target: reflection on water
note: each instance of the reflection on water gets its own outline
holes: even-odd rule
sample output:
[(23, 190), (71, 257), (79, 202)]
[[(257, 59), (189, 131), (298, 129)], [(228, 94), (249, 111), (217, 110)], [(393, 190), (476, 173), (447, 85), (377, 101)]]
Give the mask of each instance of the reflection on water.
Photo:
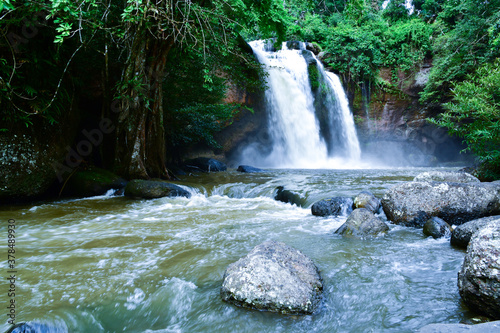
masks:
[[(467, 319), (467, 312), (462, 306), (456, 285), (456, 277), (464, 257), (464, 252), (451, 248), (448, 241), (423, 237), (421, 230), (391, 225), (391, 231), (384, 237), (371, 240), (344, 239), (333, 233), (346, 219), (335, 217), (320, 218), (311, 215), (310, 207), (315, 201), (331, 196), (353, 196), (363, 190), (370, 190), (379, 196), (389, 187), (401, 181), (411, 180), (421, 169), (390, 170), (277, 170), (256, 174), (241, 174), (233, 171), (216, 174), (202, 174), (187, 177), (179, 183), (193, 188), (193, 198), (168, 198), (138, 201), (110, 196), (1, 208), (2, 234), (7, 235), (6, 221), (10, 218), (17, 219), (17, 321), (39, 321), (54, 327), (63, 332), (377, 332), (385, 331), (410, 332), (430, 323), (452, 323)], [(220, 301), (219, 290), (226, 266), (245, 255), (255, 246), (269, 239), (283, 241), (310, 256), (319, 268), (324, 280), (324, 299), (321, 309), (312, 316), (287, 316), (241, 309)], [(272, 200), (274, 190), (279, 184), (306, 197), (306, 207), (302, 208)], [(0, 331), (5, 331), (8, 327), (5, 316)]]

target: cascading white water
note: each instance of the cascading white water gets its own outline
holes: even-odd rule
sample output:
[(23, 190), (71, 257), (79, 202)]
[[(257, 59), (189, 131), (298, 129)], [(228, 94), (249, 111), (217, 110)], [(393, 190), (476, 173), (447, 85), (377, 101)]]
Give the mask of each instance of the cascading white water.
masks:
[[(244, 149), (240, 161), (241, 163), (255, 165), (263, 167), (298, 168), (340, 168), (351, 167), (359, 161), (360, 150), (353, 119), (349, 109), (347, 100), (339, 79), (335, 74), (325, 72), (322, 65), (311, 52), (306, 51), (302, 42), (299, 50), (289, 50), (284, 42), (281, 51), (271, 52), (266, 50), (266, 41), (251, 41), (251, 46), (260, 63), (264, 64), (268, 73), (268, 88), (266, 92), (266, 100), (268, 112), (268, 133), (270, 137), (269, 142), (255, 142)], [(318, 79), (325, 86), (321, 87), (322, 92), (314, 94), (311, 88), (308, 69), (312, 60), (320, 75)], [(304, 52), (308, 59), (304, 58)]]

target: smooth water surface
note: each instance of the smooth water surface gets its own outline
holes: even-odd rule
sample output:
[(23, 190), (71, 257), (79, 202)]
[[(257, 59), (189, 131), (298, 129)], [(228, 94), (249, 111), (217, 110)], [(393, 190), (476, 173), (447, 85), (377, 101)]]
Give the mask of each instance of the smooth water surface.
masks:
[[(451, 248), (447, 239), (437, 240), (424, 237), (421, 230), (392, 225), (387, 236), (363, 240), (343, 238), (333, 233), (347, 217), (314, 217), (309, 208), (315, 201), (331, 196), (354, 196), (362, 190), (370, 190), (380, 197), (389, 186), (411, 179), (423, 169), (388, 170), (273, 170), (258, 174), (242, 174), (234, 171), (186, 176), (179, 184), (193, 188), (192, 198), (163, 198), (148, 201), (109, 196), (0, 208), (1, 234), (7, 240), (7, 219), (16, 219), (17, 322), (28, 321), (44, 322), (63, 332), (384, 332), (412, 332), (429, 323), (456, 323), (468, 319), (468, 313), (461, 303), (456, 284), (456, 280), (465, 252)], [(284, 242), (302, 251), (316, 263), (324, 280), (324, 299), (321, 307), (315, 314), (306, 316), (288, 316), (242, 309), (221, 301), (219, 292), (225, 268), (262, 242), (270, 239)], [(280, 184), (305, 196), (306, 207), (302, 208), (272, 200), (274, 189)], [(8, 328), (6, 317), (3, 313), (1, 332)], [(3, 283), (2, 296), (5, 300), (7, 284)]]

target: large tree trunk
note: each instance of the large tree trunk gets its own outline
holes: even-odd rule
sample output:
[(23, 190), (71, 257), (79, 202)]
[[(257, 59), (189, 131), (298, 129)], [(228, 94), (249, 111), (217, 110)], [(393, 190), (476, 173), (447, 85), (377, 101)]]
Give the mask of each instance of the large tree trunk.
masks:
[(151, 178), (171, 178), (165, 166), (166, 155), (164, 125), (162, 79), (168, 54), (173, 45), (173, 41), (155, 38), (143, 26), (138, 26), (135, 31), (129, 58), (124, 71), (122, 81), (123, 87), (121, 91), (121, 108), (118, 120), (116, 153), (115, 160), (118, 172), (129, 179), (138, 178), (146, 179)]

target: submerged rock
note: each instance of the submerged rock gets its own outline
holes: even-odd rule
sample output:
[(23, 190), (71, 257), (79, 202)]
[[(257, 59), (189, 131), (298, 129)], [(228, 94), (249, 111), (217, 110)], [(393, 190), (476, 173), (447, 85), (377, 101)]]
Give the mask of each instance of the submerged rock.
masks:
[(284, 189), (283, 185), (278, 187), (276, 189), (276, 193), (274, 199), (278, 201), (280, 201), (286, 203), (294, 204), (300, 207), (304, 204), (305, 200), (306, 199), (302, 197), (297, 193), (293, 192), (289, 190)]
[(456, 172), (434, 171), (428, 171), (430, 172), (425, 172), (418, 175), (413, 180), (417, 182), (427, 181), (444, 182), (464, 183), (477, 182), (481, 182), (478, 178), (468, 173), (464, 172)]
[(371, 192), (367, 191), (362, 191), (355, 197), (354, 202), (354, 207), (357, 208), (365, 208), (372, 212), (372, 213), (376, 213), (380, 211), (381, 207), (381, 203), (379, 199), (374, 196)]
[(176, 197), (180, 196), (189, 198), (191, 195), (188, 191), (179, 186), (163, 181), (144, 180), (140, 180), (136, 179), (129, 182), (125, 188), (125, 196), (136, 198), (140, 198), (149, 199), (165, 197)]
[(346, 197), (331, 197), (333, 198), (324, 199), (313, 204), (311, 208), (312, 215), (319, 216), (346, 216), (353, 211), (353, 202), (352, 198)]
[(489, 225), (500, 225), (500, 215), (494, 216), (482, 218), (470, 221), (456, 227), (452, 232), (450, 241), (451, 245), (461, 248), (466, 249), (468, 245), (473, 234), (479, 230), (488, 226)]
[(381, 202), (387, 218), (397, 224), (413, 227), (422, 227), (427, 220), (434, 216), (444, 219), (450, 224), (459, 225), (471, 220), (490, 215), (500, 214), (500, 185), (491, 183), (449, 183), (427, 182), (408, 182), (394, 186), (386, 192)]
[(119, 190), (123, 190), (127, 184), (126, 180), (109, 171), (95, 167), (87, 170), (78, 171), (71, 175), (62, 193), (73, 196), (82, 197), (96, 196), (105, 194), (109, 190), (114, 189)]
[(442, 219), (438, 217), (433, 217), (427, 221), (424, 225), (423, 227), (423, 231), (424, 235), (429, 236), (431, 236), (436, 239), (450, 235), (452, 231), (451, 226)]
[(312, 260), (299, 251), (281, 242), (267, 241), (255, 247), (248, 255), (229, 265), (225, 272), (221, 289), (221, 296), (223, 300), (242, 307), (289, 314), (312, 314), (317, 308), (320, 303), (323, 286), (319, 272)]
[(469, 308), (475, 312), (482, 313), (495, 319), (500, 319), (500, 226), (494, 226), (490, 225), (476, 232), (471, 239), (469, 244), (462, 268), (458, 275), (458, 287), (460, 295)]
[(372, 212), (365, 208), (358, 208), (353, 211), (349, 216), (347, 220), (340, 228), (335, 231), (335, 233), (345, 236), (350, 236), (363, 238), (364, 237), (373, 237), (386, 232), (390, 229), (387, 224), (375, 216)]
[(222, 162), (211, 158), (202, 157), (198, 157), (198, 158), (187, 161), (185, 164), (187, 168), (198, 170), (206, 172), (216, 172), (225, 171), (227, 170), (227, 166)]
[(264, 170), (250, 166), (246, 165), (240, 165), (237, 169), (238, 172), (247, 173), (252, 173), (265, 172), (265, 170)]
[(472, 325), (460, 324), (434, 324), (426, 325), (416, 332), (421, 333), (485, 333), (500, 332), (500, 321), (494, 321), (490, 322)]

